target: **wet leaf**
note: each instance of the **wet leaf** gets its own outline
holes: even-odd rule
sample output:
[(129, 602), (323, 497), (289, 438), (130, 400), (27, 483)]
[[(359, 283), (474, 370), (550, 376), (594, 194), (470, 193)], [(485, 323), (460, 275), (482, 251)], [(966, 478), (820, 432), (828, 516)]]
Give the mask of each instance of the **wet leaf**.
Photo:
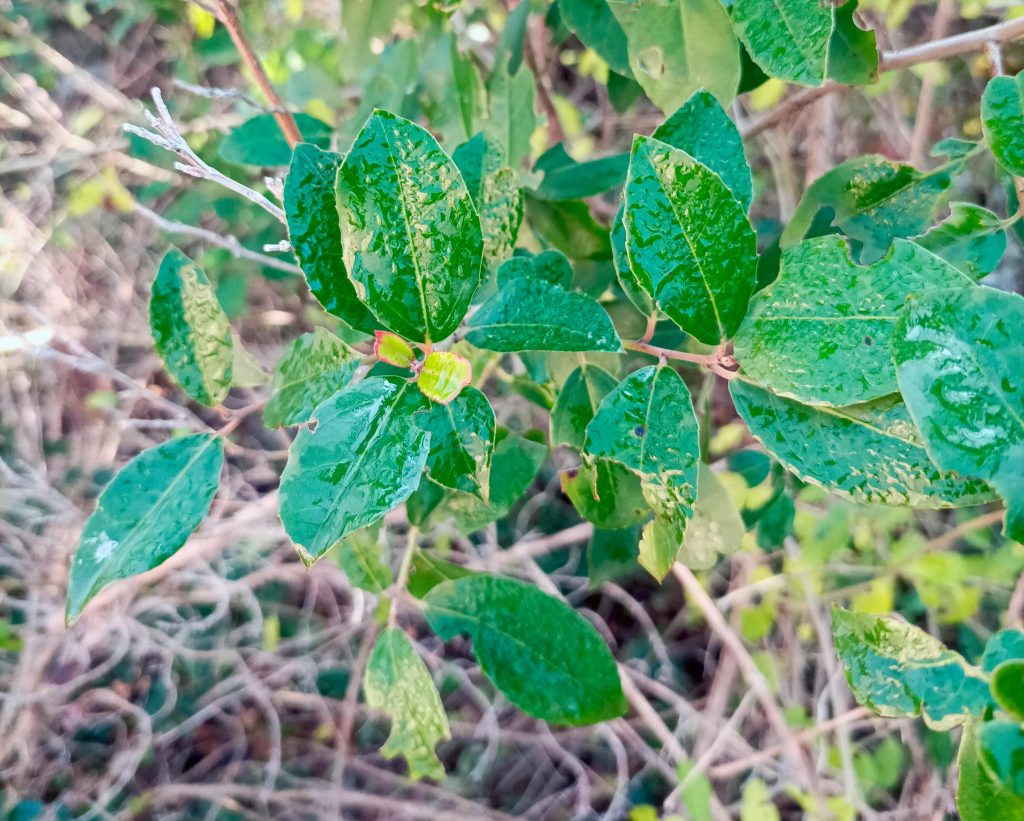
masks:
[(597, 301), (585, 295), (566, 290), (540, 279), (519, 278), (510, 282), (486, 301), (467, 323), (465, 338), (475, 346), (489, 350), (512, 352), (528, 350), (572, 351), (621, 351), (621, 343), (608, 315)]
[(426, 617), (431, 627), (446, 641), (461, 633), (468, 634), (483, 672), (506, 698), (530, 716), (554, 723), (581, 726), (621, 716), (627, 710), (615, 660), (595, 627), (566, 604), (528, 584), (511, 579), (486, 575), (478, 575), (436, 585), (425, 597)]
[(994, 213), (980, 206), (963, 202), (952, 202), (950, 206), (950, 215), (941, 223), (920, 236), (914, 238), (914, 243), (941, 257), (973, 279), (978, 280), (995, 270), (1004, 254), (1007, 240), (1001, 219)]
[(645, 317), (649, 317), (656, 313), (658, 309), (650, 293), (654, 287), (644, 272), (632, 269), (627, 252), (626, 229), (624, 219), (624, 202), (622, 202), (614, 218), (610, 234), (613, 261), (618, 282), (630, 303)]
[(354, 285), (348, 276), (343, 257), (341, 229), (339, 225), (335, 187), (338, 169), (343, 159), (340, 155), (306, 144), (299, 144), (295, 149), (285, 184), (283, 201), (290, 243), (313, 295), (325, 310), (344, 321), (353, 328), (371, 335), (381, 324), (357, 296)]
[(973, 716), (980, 716), (990, 704), (988, 683), (981, 671), (920, 629), (895, 618), (857, 613), (834, 606), (832, 612), (833, 629), (837, 653), (845, 668), (848, 683), (859, 703), (886, 717), (909, 717), (921, 715), (932, 729), (949, 729)]
[(584, 363), (570, 373), (558, 395), (550, 416), (550, 440), (552, 447), (563, 444), (582, 450), (584, 444), (586, 428), (606, 395), (618, 385), (618, 380), (605, 370), (595, 365)]
[(992, 495), (986, 483), (941, 470), (929, 459), (915, 426), (905, 407), (893, 398), (840, 408), (810, 406), (773, 394), (752, 383), (736, 379), (729, 386), (738, 413), (755, 437), (788, 469), (802, 479), (855, 501), (914, 507), (937, 508), (978, 504), (991, 500)]
[(448, 488), (472, 494), (486, 501), (489, 497), (490, 470), (495, 438), (495, 419), (494, 412), (486, 396), (477, 389), (466, 387), (451, 403), (434, 405), (420, 420), (421, 426), (430, 433), (430, 449), (427, 461), (427, 470), (432, 480)]
[(278, 362), (273, 375), (270, 398), (264, 410), (264, 422), (269, 427), (296, 425), (306, 422), (318, 405), (348, 384), (360, 363), (360, 357), (336, 336), (325, 329), (318, 327), (313, 332), (297, 338)]
[(415, 380), (423, 394), (434, 402), (445, 404), (451, 403), (472, 380), (472, 367), (468, 359), (451, 351), (435, 351), (426, 356)]
[(719, 176), (683, 152), (651, 138), (635, 137), (625, 193), (626, 248), (631, 269), (642, 287), (651, 284), (651, 293), (664, 313), (685, 331), (706, 344), (715, 344), (732, 336), (743, 317), (756, 280), (755, 234), (741, 205), (725, 186)]
[(650, 511), (644, 497), (639, 477), (620, 463), (606, 459), (597, 459), (573, 469), (562, 471), (560, 475), (561, 488), (581, 516), (599, 528), (616, 530), (628, 527), (649, 517)]
[(314, 410), (315, 427), (300, 430), (290, 448), (280, 487), (280, 515), (286, 531), (307, 564), (314, 562), (342, 538), (371, 523), (405, 500), (416, 488), (429, 451), (429, 435), (419, 427), (415, 414), (427, 408), (427, 401), (413, 384), (394, 377), (372, 377), (343, 389)]
[(540, 279), (567, 290), (571, 289), (573, 280), (573, 271), (570, 261), (558, 250), (547, 250), (535, 255), (517, 255), (504, 262), (498, 270), (497, 279), (498, 288), (502, 288), (514, 279), (529, 278)]
[(807, 240), (783, 252), (779, 277), (753, 298), (749, 311), (734, 339), (735, 354), (745, 374), (775, 393), (813, 404), (848, 405), (877, 398), (897, 392), (896, 376), (889, 345), (898, 315), (909, 296), (936, 287), (972, 287), (969, 277), (913, 243), (898, 239), (884, 259), (865, 267), (850, 260), (848, 246), (842, 236), (830, 235)]
[(736, 0), (732, 5), (732, 20), (736, 33), (752, 58), (769, 76), (791, 82), (807, 85), (819, 85), (824, 81), (830, 41), (834, 26), (834, 7), (829, 3), (822, 4), (816, 0)]
[(416, 352), (408, 342), (396, 334), (376, 330), (373, 351), (375, 356), (383, 362), (401, 368), (408, 368), (416, 361)]
[(77, 620), (87, 603), (109, 583), (139, 574), (157, 567), (177, 552), (206, 515), (218, 487), (223, 461), (223, 440), (211, 434), (196, 434), (171, 440), (144, 451), (124, 466), (104, 489), (85, 526), (71, 564), (65, 616), (69, 623)]
[(406, 757), (411, 779), (426, 777), (441, 779), (446, 774), (434, 750), (436, 743), (451, 737), (448, 722), (439, 695), (428, 670), (407, 636), (399, 628), (388, 628), (381, 633), (370, 656), (364, 681), (364, 691), (367, 703), (371, 709), (382, 711), (391, 717), (391, 731), (381, 753), (385, 758)]
[(961, 740), (957, 762), (959, 780), (956, 801), (962, 821), (1017, 821), (1024, 816), (1024, 799), (999, 783), (983, 762), (978, 740), (979, 724), (975, 722), (966, 727)]
[(175, 247), (164, 255), (152, 287), (149, 309), (151, 329), (157, 350), (170, 376), (187, 394), (198, 402), (211, 406), (219, 404), (227, 395), (231, 386), (234, 359), (230, 323), (219, 303), (204, 271)]
[[(292, 162), (292, 150), (272, 113), (265, 113), (251, 118), (233, 129), (219, 145), (220, 158), (230, 163), (260, 166), (284, 166)], [(329, 124), (304, 113), (295, 113), (293, 116), (305, 143), (310, 143), (322, 149), (329, 148), (332, 130)]]
[(982, 97), (981, 110), (982, 125), (992, 153), (1007, 172), (1015, 176), (1024, 176), (1024, 71), (1014, 77), (1000, 76), (992, 78), (986, 87)]
[(339, 170), (337, 195), (346, 265), (359, 297), (387, 327), (416, 342), (439, 341), (449, 336), (462, 321), (479, 281), (482, 249), (480, 221), (459, 170), (426, 129), (393, 114), (378, 110), (368, 119)]
[(372, 593), (379, 594), (386, 590), (393, 582), (393, 576), (390, 567), (384, 562), (384, 549), (374, 528), (366, 528), (341, 540), (337, 550), (337, 561), (351, 584), (358, 588)]

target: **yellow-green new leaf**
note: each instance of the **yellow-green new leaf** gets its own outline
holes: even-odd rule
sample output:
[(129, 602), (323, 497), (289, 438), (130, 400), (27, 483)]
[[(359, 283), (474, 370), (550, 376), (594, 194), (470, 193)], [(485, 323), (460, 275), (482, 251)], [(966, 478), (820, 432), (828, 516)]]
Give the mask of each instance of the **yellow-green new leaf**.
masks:
[(451, 403), (472, 380), (472, 368), (469, 360), (458, 354), (448, 351), (435, 351), (426, 356), (415, 379), (422, 393), (433, 401), (443, 404)]

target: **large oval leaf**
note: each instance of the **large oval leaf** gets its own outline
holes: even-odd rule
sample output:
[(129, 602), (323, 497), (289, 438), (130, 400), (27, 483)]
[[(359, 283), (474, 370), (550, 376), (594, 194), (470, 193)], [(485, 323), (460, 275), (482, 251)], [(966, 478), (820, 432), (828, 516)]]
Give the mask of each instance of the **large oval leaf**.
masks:
[(428, 413), (423, 415), (420, 423), (430, 434), (430, 449), (426, 466), (432, 480), (448, 488), (472, 494), (486, 501), (489, 497), (491, 463), (495, 437), (495, 415), (487, 397), (475, 388), (467, 387), (449, 404), (435, 404)]
[(373, 377), (343, 389), (318, 407), (313, 414), (314, 428), (301, 430), (292, 443), (280, 487), (280, 515), (286, 530), (305, 562), (311, 563), (331, 548), (338, 540), (371, 523), (406, 499), (416, 488), (429, 451), (429, 434), (420, 428), (414, 414), (427, 408), (427, 401), (413, 383), (393, 377)]
[(732, 336), (743, 318), (756, 280), (755, 235), (743, 208), (718, 175), (683, 152), (651, 138), (637, 137), (634, 141), (625, 194), (626, 249), (631, 269), (641, 285), (651, 284), (650, 292), (666, 315), (687, 332), (706, 344), (716, 344)]
[(211, 434), (196, 434), (169, 441), (141, 453), (121, 469), (100, 495), (96, 508), (87, 521), (71, 564), (66, 609), (66, 620), (73, 622), (93, 597), (111, 582), (139, 574), (156, 567), (172, 556), (204, 518), (216, 493), (223, 462), (223, 440)]
[(150, 322), (156, 348), (168, 372), (177, 384), (196, 401), (209, 406), (218, 404), (226, 397), (231, 387), (234, 356), (230, 323), (219, 302), (204, 271), (177, 248), (172, 248), (165, 254), (152, 287), (150, 303)]
[(421, 342), (446, 338), (461, 322), (479, 283), (482, 248), (480, 221), (470, 195), (456, 165), (425, 129), (399, 116), (378, 109), (368, 119), (339, 170), (337, 192), (345, 261), (359, 297), (386, 326), (408, 338)]
[(482, 670), (507, 699), (529, 715), (555, 723), (573, 725), (592, 724), (622, 715), (627, 708), (614, 658), (595, 627), (560, 600), (518, 580), (485, 575), (478, 575), (438, 584), (424, 598), (428, 623), (446, 641), (461, 633), (469, 635)]
[(981, 108), (982, 125), (992, 153), (1003, 167), (1013, 176), (1024, 176), (1024, 71), (1014, 77), (998, 76), (991, 79), (983, 94)]
[(940, 467), (990, 481), (1006, 502), (1006, 535), (1024, 543), (1024, 336), (1024, 297), (979, 286), (970, 289), (932, 292), (913, 300), (902, 314), (892, 341), (900, 390), (934, 460)]
[(825, 77), (830, 41), (834, 25), (835, 10), (831, 3), (821, 3), (817, 0), (736, 0), (732, 5), (732, 19), (735, 30), (753, 60), (771, 77), (806, 85), (820, 85)]
[(271, 383), (271, 396), (264, 410), (264, 420), (268, 428), (305, 423), (318, 405), (349, 383), (360, 362), (360, 358), (340, 339), (325, 329), (318, 327), (311, 333), (298, 337), (277, 363)]

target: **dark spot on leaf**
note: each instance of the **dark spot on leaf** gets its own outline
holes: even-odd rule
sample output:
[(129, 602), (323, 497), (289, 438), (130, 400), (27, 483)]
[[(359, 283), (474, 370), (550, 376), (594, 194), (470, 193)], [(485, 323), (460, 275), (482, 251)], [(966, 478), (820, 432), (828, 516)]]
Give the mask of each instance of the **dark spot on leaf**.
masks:
[(863, 340), (864, 344), (869, 347), (873, 345), (874, 341), (872, 337), (870, 336), (865, 336)]
[(634, 430), (635, 435), (638, 437), (642, 437), (645, 433), (645, 427), (639, 424)]
[(566, 471), (567, 477), (571, 480), (576, 478), (579, 472), (579, 468), (571, 468)]

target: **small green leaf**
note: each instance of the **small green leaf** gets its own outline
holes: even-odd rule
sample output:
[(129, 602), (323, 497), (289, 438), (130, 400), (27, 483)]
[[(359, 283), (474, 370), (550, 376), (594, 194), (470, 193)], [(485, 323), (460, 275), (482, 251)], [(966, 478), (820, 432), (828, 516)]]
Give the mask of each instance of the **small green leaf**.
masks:
[(1007, 239), (1001, 219), (990, 210), (970, 203), (954, 202), (950, 204), (950, 215), (941, 223), (912, 241), (942, 258), (974, 280), (979, 280), (996, 269), (1005, 252)]
[(397, 334), (381, 331), (376, 331), (373, 352), (376, 357), (385, 363), (402, 368), (408, 368), (416, 361), (416, 352), (408, 342)]
[(475, 346), (489, 350), (511, 352), (528, 350), (617, 352), (621, 350), (621, 342), (606, 312), (597, 301), (585, 295), (566, 290), (540, 279), (520, 278), (512, 281), (486, 301), (467, 323), (465, 338)]
[(643, 287), (650, 283), (650, 292), (663, 312), (685, 331), (706, 344), (716, 344), (732, 336), (743, 317), (756, 280), (755, 235), (742, 206), (715, 173), (685, 153), (651, 138), (635, 137), (625, 195), (626, 246), (630, 267)]
[(471, 57), (459, 51), (454, 33), (445, 31), (424, 56), (420, 66), (420, 97), (424, 112), (434, 132), (440, 134), (442, 142), (448, 145), (456, 145), (463, 142), (473, 135), (483, 110), (483, 94), (482, 81)]
[(736, 32), (753, 60), (771, 77), (805, 85), (819, 85), (824, 81), (830, 41), (835, 23), (833, 5), (812, 0), (735, 0), (732, 5), (732, 21)]
[(558, 7), (567, 26), (576, 34), (580, 41), (600, 55), (613, 71), (621, 75), (629, 76), (631, 72), (625, 33), (609, 6), (607, 0), (559, 0)]
[(688, 521), (684, 516), (670, 514), (668, 515), (658, 515), (644, 526), (639, 545), (639, 564), (659, 582), (665, 578), (676, 560), (685, 536)]
[(698, 497), (694, 506), (693, 515), (687, 526), (676, 558), (683, 564), (694, 570), (703, 570), (713, 568), (720, 557), (736, 552), (746, 531), (742, 518), (727, 490), (711, 469), (701, 461), (698, 476)]
[(622, 201), (615, 216), (610, 234), (613, 261), (618, 282), (630, 303), (646, 318), (655, 315), (658, 309), (650, 293), (654, 288), (649, 279), (642, 271), (634, 270), (630, 263), (627, 251), (627, 241), (624, 217), (625, 205)]
[(482, 241), (479, 217), (458, 168), (427, 131), (413, 122), (379, 109), (372, 114), (357, 137), (338, 174), (337, 200), (341, 223), (345, 262), (359, 297), (386, 326), (409, 339), (419, 342), (443, 340), (461, 323), (479, 282)]
[(783, 252), (778, 279), (756, 295), (734, 341), (735, 355), (746, 374), (775, 393), (813, 404), (847, 405), (877, 398), (897, 392), (896, 375), (888, 342), (896, 325), (897, 316), (909, 296), (932, 288), (971, 287), (971, 280), (949, 264), (912, 243), (897, 239), (886, 257), (866, 267), (851, 261), (845, 240), (837, 234), (809, 239)]
[(524, 277), (543, 280), (567, 290), (571, 289), (573, 280), (573, 271), (570, 261), (558, 250), (547, 250), (535, 255), (517, 255), (504, 262), (497, 271), (497, 284), (500, 289), (513, 280)]
[(340, 155), (306, 144), (299, 144), (295, 149), (285, 183), (283, 201), (290, 243), (313, 295), (325, 310), (360, 332), (371, 334), (381, 323), (359, 299), (345, 268), (335, 189), (337, 175), (342, 159)]
[(219, 303), (204, 271), (176, 248), (172, 248), (164, 256), (152, 286), (150, 305), (150, 322), (156, 348), (169, 374), (186, 393), (198, 402), (211, 406), (219, 404), (230, 391), (234, 358), (230, 323)]
[(279, 361), (273, 374), (270, 398), (264, 410), (264, 422), (269, 427), (297, 425), (306, 422), (318, 405), (349, 383), (359, 364), (359, 357), (337, 337), (325, 329), (318, 327), (313, 332), (297, 338)]
[(583, 449), (586, 429), (604, 397), (616, 387), (618, 380), (599, 366), (584, 363), (570, 373), (558, 395), (550, 416), (550, 440), (552, 447), (563, 444), (578, 449)]
[(857, 10), (859, 0), (849, 0), (835, 8), (835, 26), (829, 44), (826, 76), (836, 82), (849, 85), (871, 85), (878, 81), (878, 50), (874, 30), (862, 30), (854, 20), (854, 14)]
[(378, 533), (372, 528), (365, 528), (341, 540), (337, 552), (337, 561), (351, 584), (360, 589), (376, 594), (382, 593), (392, 584), (393, 576), (390, 567), (385, 563), (383, 547), (378, 538)]
[(538, 199), (560, 201), (580, 199), (600, 194), (622, 184), (628, 167), (629, 156), (626, 152), (579, 163), (567, 155), (567, 160), (545, 171), (543, 178), (534, 193)]
[(445, 581), (458, 579), (478, 574), (466, 568), (440, 558), (432, 554), (417, 550), (412, 559), (407, 589), (410, 595), (420, 600), (433, 588)]
[(730, 390), (738, 413), (755, 437), (789, 470), (805, 480), (855, 501), (929, 508), (937, 508), (978, 504), (991, 500), (992, 494), (985, 483), (940, 470), (931, 460), (905, 407), (892, 398), (842, 408), (816, 407), (775, 395), (752, 383), (737, 379), (731, 382)]
[(142, 452), (120, 470), (100, 495), (96, 508), (87, 521), (71, 563), (65, 618), (70, 623), (77, 619), (88, 602), (105, 587), (114, 581), (134, 576), (157, 567), (178, 551), (205, 516), (216, 493), (223, 464), (223, 440), (211, 434), (194, 434), (169, 441)]
[(502, 577), (479, 575), (439, 584), (425, 596), (427, 622), (446, 641), (461, 633), (469, 635), (482, 670), (507, 699), (529, 715), (554, 723), (581, 726), (621, 716), (627, 710), (615, 659), (594, 627), (565, 603), (525, 583)]
[(940, 468), (990, 481), (1007, 505), (1005, 535), (1024, 543), (1024, 369), (1024, 297), (978, 286), (961, 290), (933, 291), (911, 301), (901, 316), (892, 341), (900, 391), (932, 457)]
[(451, 351), (434, 351), (426, 356), (415, 380), (423, 394), (433, 401), (443, 404), (451, 403), (472, 380), (472, 367), (468, 359)]
[(592, 464), (584, 463), (580, 467), (560, 472), (561, 488), (583, 518), (593, 523), (596, 527), (611, 530), (618, 530), (640, 522), (651, 514), (643, 494), (639, 477), (620, 463), (605, 459), (596, 459)]
[(1006, 171), (1015, 176), (1024, 176), (1024, 71), (1014, 77), (998, 76), (992, 78), (986, 87), (982, 97), (981, 114), (983, 129), (993, 154)]
[(1024, 800), (1024, 730), (1019, 723), (1013, 723), (1006, 721), (995, 720), (983, 723), (978, 734), (978, 743), (984, 763), (995, 776), (999, 783)]
[(965, 721), (968, 717), (981, 715), (990, 704), (988, 682), (980, 670), (966, 663), (963, 658), (920, 629), (895, 618), (858, 613), (833, 606), (832, 617), (836, 650), (846, 670), (847, 681), (858, 701), (884, 717), (909, 717), (921, 715), (932, 729), (948, 729)]
[(414, 779), (425, 777), (440, 779), (446, 775), (434, 749), (437, 742), (451, 737), (447, 718), (437, 690), (429, 672), (407, 636), (399, 628), (389, 628), (380, 633), (369, 660), (364, 681), (364, 688), (367, 704), (371, 709), (383, 711), (391, 717), (391, 732), (380, 753), (386, 758), (405, 757), (409, 767), (409, 776)]
[(1004, 662), (996, 667), (992, 675), (992, 692), (996, 701), (1002, 709), (1016, 717), (1019, 721), (1024, 721), (1024, 660), (1017, 659)]
[(465, 388), (454, 400), (446, 404), (436, 404), (423, 416), (420, 425), (430, 433), (430, 449), (426, 465), (430, 478), (439, 484), (452, 489), (472, 494), (485, 501), (489, 499), (490, 474), (495, 435), (495, 419), (494, 412), (486, 396), (475, 388)]
[(536, 84), (532, 73), (526, 65), (519, 66), (517, 70), (511, 73), (506, 65), (500, 64), (495, 67), (487, 81), (488, 115), (483, 127), (484, 133), (508, 152), (504, 164), (516, 170), (530, 153), (530, 141), (537, 124), (535, 109), (535, 94)]
[(961, 740), (957, 763), (959, 778), (956, 802), (962, 821), (1018, 821), (1024, 817), (1024, 800), (997, 780), (984, 762), (979, 745), (979, 725), (975, 722), (966, 727)]
[(280, 484), (280, 513), (285, 529), (307, 564), (319, 558), (340, 539), (373, 522), (406, 499), (416, 488), (429, 451), (429, 435), (419, 427), (413, 415), (427, 408), (427, 399), (409, 382), (393, 377), (372, 377), (343, 389), (314, 410), (315, 427), (300, 430), (291, 446)]
[[(230, 163), (260, 166), (286, 166), (292, 161), (292, 149), (286, 140), (274, 115), (268, 113), (254, 116), (232, 130), (219, 146), (219, 153), (222, 159)], [(329, 148), (332, 130), (330, 125), (307, 114), (296, 112), (293, 116), (304, 141), (323, 149)]]

